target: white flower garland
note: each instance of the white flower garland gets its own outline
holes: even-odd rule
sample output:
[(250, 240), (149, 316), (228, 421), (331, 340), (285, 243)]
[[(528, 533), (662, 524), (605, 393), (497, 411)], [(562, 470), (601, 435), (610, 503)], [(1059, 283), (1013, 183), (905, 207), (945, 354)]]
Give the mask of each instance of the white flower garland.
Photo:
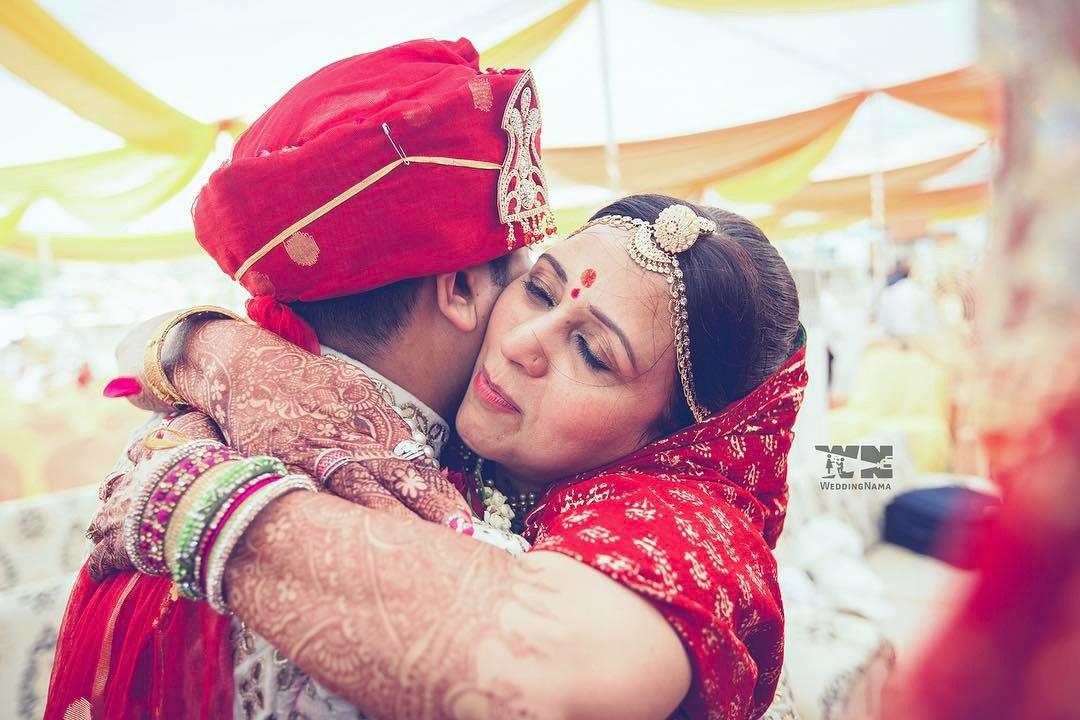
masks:
[(506, 496), (498, 490), (486, 485), (482, 485), (482, 501), (485, 508), (484, 521), (492, 527), (499, 530), (510, 531), (511, 527), (511, 522), (515, 515), (509, 504)]

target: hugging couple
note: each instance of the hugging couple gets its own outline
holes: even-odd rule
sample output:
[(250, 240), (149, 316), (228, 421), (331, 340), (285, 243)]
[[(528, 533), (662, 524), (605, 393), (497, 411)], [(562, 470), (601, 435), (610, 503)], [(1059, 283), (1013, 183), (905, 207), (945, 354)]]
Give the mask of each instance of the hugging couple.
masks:
[(192, 207), (197, 239), (223, 270), (249, 290), (249, 323), (203, 307), (135, 328), (118, 353), (133, 403), (158, 411), (102, 485), (103, 506), (89, 528), (95, 549), (77, 580), (60, 632), (46, 718), (755, 718), (771, 704), (783, 661), (783, 612), (772, 554), (787, 509), (786, 458), (806, 379), (798, 297), (790, 271), (761, 230), (739, 215), (658, 195), (625, 196), (531, 262), (527, 248), (554, 231), (540, 149), (540, 113), (532, 75), (522, 70), (481, 71), (471, 43), (422, 40), (342, 60), (301, 81), (250, 126)]

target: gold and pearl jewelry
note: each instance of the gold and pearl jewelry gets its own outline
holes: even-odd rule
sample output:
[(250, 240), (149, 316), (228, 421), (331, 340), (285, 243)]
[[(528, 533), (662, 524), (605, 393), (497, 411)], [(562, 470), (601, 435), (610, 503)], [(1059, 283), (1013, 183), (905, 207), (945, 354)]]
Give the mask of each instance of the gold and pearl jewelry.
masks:
[(483, 471), (484, 460), (478, 456), (473, 472), (479, 494), (485, 509), (483, 520), (494, 528), (506, 531), (523, 532), (525, 518), (536, 504), (540, 494), (536, 492), (517, 493), (508, 496), (496, 488), (494, 479), (485, 477)]
[(675, 338), (676, 363), (684, 395), (696, 423), (703, 422), (711, 413), (697, 400), (691, 359), (686, 290), (677, 254), (689, 250), (703, 233), (715, 232), (715, 221), (697, 215), (694, 211), (685, 205), (673, 204), (664, 209), (652, 224), (638, 218), (612, 215), (593, 219), (574, 232), (571, 237), (594, 225), (604, 225), (630, 231), (627, 251), (633, 261), (644, 269), (664, 275), (670, 287), (671, 299), (669, 305), (672, 315), (671, 324)]

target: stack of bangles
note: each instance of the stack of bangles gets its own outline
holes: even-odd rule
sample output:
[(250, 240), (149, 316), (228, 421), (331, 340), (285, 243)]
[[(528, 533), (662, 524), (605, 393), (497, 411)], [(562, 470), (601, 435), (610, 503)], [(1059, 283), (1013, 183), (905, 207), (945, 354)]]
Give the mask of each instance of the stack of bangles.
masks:
[(267, 456), (242, 457), (223, 444), (208, 440), (190, 442), (154, 457), (147, 464), (144, 484), (126, 518), (124, 529), (125, 549), (137, 569), (145, 574), (171, 576), (182, 596), (194, 600), (206, 599), (217, 612), (227, 613), (223, 592), (225, 564), (241, 537), (260, 512), (276, 499), (294, 490), (317, 490), (316, 482), (304, 475), (289, 474), (281, 461)]

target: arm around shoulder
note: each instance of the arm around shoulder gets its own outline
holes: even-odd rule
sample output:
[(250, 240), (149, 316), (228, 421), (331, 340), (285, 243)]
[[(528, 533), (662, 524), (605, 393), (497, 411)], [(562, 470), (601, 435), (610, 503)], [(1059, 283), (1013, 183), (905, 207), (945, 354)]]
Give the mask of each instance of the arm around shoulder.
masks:
[(596, 569), (560, 553), (538, 551), (527, 554), (521, 561), (524, 565), (533, 567), (559, 590), (550, 600), (548, 622), (536, 631), (551, 633), (549, 649), (553, 670), (548, 691), (559, 717), (566, 720), (607, 718), (625, 720), (669, 717), (684, 698), (690, 686), (692, 671), (689, 657), (676, 631), (648, 601)]

